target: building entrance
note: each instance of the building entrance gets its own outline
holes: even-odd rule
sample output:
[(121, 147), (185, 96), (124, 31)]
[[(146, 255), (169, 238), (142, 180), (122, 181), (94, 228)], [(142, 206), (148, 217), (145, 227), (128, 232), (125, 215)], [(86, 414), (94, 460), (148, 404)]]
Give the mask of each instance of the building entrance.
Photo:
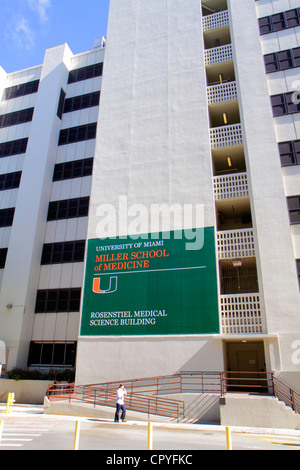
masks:
[(263, 342), (258, 342), (245, 341), (241, 342), (234, 342), (226, 343), (226, 367), (228, 379), (227, 385), (229, 386), (229, 390), (232, 391), (259, 392), (265, 393), (267, 389), (267, 382), (264, 346)]

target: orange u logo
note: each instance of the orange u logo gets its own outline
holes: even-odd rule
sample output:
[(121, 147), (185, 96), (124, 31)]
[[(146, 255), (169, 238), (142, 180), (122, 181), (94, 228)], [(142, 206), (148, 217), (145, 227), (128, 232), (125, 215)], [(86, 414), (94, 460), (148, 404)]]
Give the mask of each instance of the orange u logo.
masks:
[(106, 294), (115, 292), (117, 289), (117, 277), (110, 277), (109, 284), (109, 289), (104, 290), (100, 288), (101, 278), (99, 277), (93, 279), (93, 292), (99, 294)]

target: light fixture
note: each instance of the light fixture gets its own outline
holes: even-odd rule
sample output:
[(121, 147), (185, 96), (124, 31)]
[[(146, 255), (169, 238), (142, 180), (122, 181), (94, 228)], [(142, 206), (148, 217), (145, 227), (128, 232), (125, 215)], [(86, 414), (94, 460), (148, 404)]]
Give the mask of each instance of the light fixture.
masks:
[(232, 263), (233, 267), (241, 267), (242, 265), (242, 261), (240, 260), (233, 260)]
[(23, 304), (21, 305), (14, 304), (10, 303), (7, 303), (6, 306), (7, 310), (11, 310), (14, 307), (23, 307), (23, 314), (25, 314), (26, 307), (27, 306)]
[(227, 163), (230, 168), (232, 165), (232, 161), (230, 156), (228, 157), (227, 158)]
[(224, 124), (227, 124), (228, 120), (227, 122), (227, 114), (225, 113), (223, 113), (223, 120)]

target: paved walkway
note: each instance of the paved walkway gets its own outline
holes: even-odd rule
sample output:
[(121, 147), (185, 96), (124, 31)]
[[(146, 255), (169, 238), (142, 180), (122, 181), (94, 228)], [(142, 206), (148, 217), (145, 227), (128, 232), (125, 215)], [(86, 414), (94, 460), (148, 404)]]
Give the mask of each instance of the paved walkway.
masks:
[[(5, 416), (5, 405), (0, 405), (0, 420), (3, 424), (2, 434), (0, 444), (0, 450), (74, 450), (76, 422), (79, 422), (78, 433), (78, 450), (103, 450), (102, 459), (116, 458), (120, 452), (132, 451), (132, 458), (140, 456), (145, 458), (143, 451), (148, 451), (148, 421), (131, 421), (129, 414), (127, 423), (113, 423), (113, 417), (109, 419), (90, 418), (86, 417), (46, 415), (43, 412), (43, 406), (15, 405), (11, 413)], [(152, 446), (151, 451), (152, 462), (148, 456), (146, 463), (153, 465), (168, 463), (159, 460), (162, 450), (164, 455), (181, 457), (188, 454), (193, 463), (198, 459), (196, 451), (203, 450), (227, 450), (226, 428), (224, 426), (163, 423), (156, 422), (152, 424)], [(245, 428), (231, 427), (231, 450), (300, 450), (300, 431), (277, 429)], [(133, 466), (135, 461), (129, 462)], [(105, 461), (105, 463), (118, 463)]]

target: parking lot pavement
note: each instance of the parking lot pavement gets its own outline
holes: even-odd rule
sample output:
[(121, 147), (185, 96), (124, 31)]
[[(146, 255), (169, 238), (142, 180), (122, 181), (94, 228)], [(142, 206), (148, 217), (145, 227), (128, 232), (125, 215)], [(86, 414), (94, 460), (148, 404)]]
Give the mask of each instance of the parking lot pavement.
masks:
[[(78, 450), (103, 450), (102, 458), (106, 464), (117, 464), (117, 462), (109, 459), (116, 459), (119, 453), (131, 451), (133, 456), (148, 450), (148, 422), (129, 421), (125, 423), (114, 423), (112, 419), (103, 419), (48, 415), (43, 414), (43, 407), (33, 406), (15, 406), (12, 413), (5, 415), (5, 408), (0, 406), (0, 420), (3, 424), (0, 446), (0, 450), (73, 450), (75, 439), (75, 426), (78, 421)], [(152, 446), (151, 455), (155, 455), (150, 463), (155, 465), (168, 462), (160, 462), (156, 453), (169, 452), (161, 455), (190, 455), (191, 460), (197, 458), (196, 451), (207, 450), (227, 450), (227, 442), (225, 428), (221, 426), (172, 424), (164, 423), (152, 423)], [(300, 450), (300, 431), (274, 430), (256, 430), (244, 428), (231, 428), (231, 450)], [(130, 461), (133, 465), (138, 461)]]

